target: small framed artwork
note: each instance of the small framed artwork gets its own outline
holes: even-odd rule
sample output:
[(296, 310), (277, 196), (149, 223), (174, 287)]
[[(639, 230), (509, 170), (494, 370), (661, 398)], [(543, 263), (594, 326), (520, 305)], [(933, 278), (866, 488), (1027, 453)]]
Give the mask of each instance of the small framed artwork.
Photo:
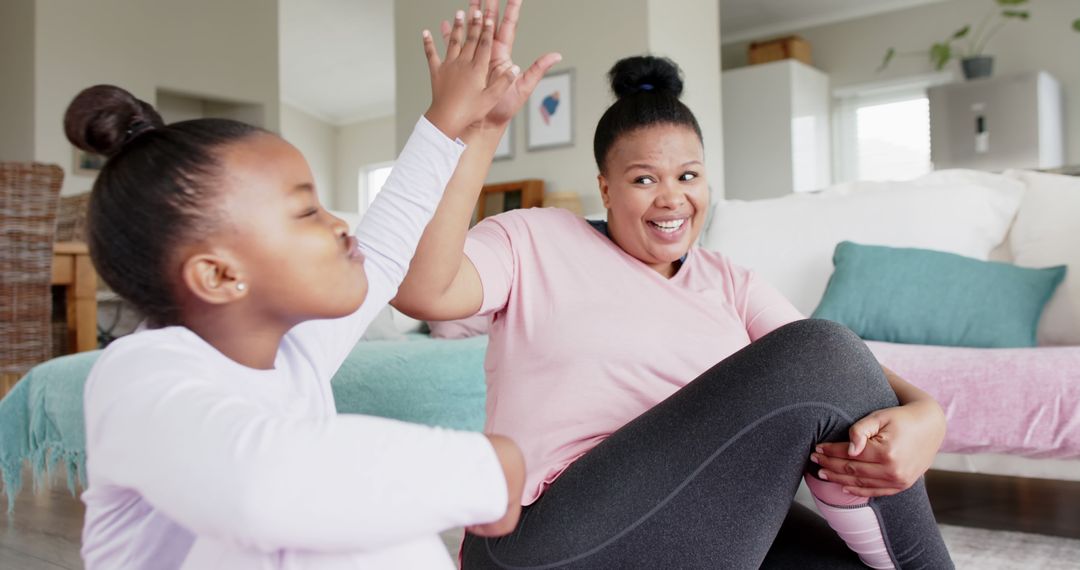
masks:
[(527, 112), (527, 149), (531, 151), (572, 145), (574, 141), (573, 120), (574, 95), (573, 86), (573, 70), (566, 70), (550, 74), (541, 79), (529, 100)]
[(73, 174), (77, 175), (96, 176), (100, 171), (104, 165), (106, 158), (103, 156), (85, 151), (76, 147), (74, 148), (73, 169)]
[(513, 159), (513, 153), (514, 121), (511, 120), (501, 138), (494, 154), (494, 160)]

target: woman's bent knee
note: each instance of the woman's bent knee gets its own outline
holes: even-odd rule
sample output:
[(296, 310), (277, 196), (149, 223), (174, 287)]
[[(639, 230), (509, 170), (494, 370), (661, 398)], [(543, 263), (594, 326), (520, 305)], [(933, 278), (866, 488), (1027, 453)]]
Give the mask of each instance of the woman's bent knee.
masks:
[(863, 340), (848, 328), (836, 322), (819, 319), (805, 319), (780, 327), (756, 342), (760, 351), (757, 355), (772, 366), (779, 366), (785, 370), (784, 378), (777, 378), (783, 382), (799, 382), (808, 393), (807, 397), (840, 404), (845, 403), (860, 408), (876, 409), (894, 404), (895, 397), (880, 365)]

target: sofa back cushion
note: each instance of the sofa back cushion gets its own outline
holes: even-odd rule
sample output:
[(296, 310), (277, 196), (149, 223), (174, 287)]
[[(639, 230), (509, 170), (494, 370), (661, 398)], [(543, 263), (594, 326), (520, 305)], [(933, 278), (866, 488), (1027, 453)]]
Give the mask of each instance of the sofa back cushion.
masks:
[(955, 170), (936, 172), (909, 182), (864, 182), (843, 184), (813, 194), (795, 194), (776, 199), (753, 201), (722, 201), (715, 204), (709, 226), (702, 240), (702, 247), (723, 253), (739, 264), (752, 269), (778, 289), (804, 314), (810, 314), (820, 301), (832, 270), (832, 255), (838, 243), (847, 240), (865, 244), (933, 249), (983, 260), (1004, 240), (1022, 198), (1024, 185), (1012, 178), (980, 172)]
[(1080, 276), (1076, 276), (1080, 269), (1080, 177), (1074, 177), (1025, 171), (1008, 171), (1006, 176), (1023, 181), (1027, 188), (1010, 236), (1010, 246), (1015, 263), (1025, 267), (1039, 267), (1062, 264), (1070, 268), (1065, 280), (1048, 305), (1038, 330), (1039, 343), (1045, 345), (1080, 345)]

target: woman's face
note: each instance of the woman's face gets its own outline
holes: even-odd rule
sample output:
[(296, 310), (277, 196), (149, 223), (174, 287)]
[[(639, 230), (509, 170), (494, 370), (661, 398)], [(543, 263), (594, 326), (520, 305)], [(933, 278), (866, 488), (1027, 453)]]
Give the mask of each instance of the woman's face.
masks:
[(363, 266), (364, 258), (344, 221), (330, 214), (320, 205), (309, 166), (298, 150), (277, 136), (266, 134), (251, 137), (228, 148), (223, 159), (225, 220), (221, 230), (215, 237), (235, 260), (249, 301), (260, 314), (285, 322), (344, 316), (358, 309), (366, 295), (368, 285)]
[(704, 166), (703, 145), (693, 128), (681, 125), (660, 124), (634, 130), (619, 137), (608, 152), (603, 171), (598, 178), (603, 201), (608, 213), (609, 232), (614, 242), (631, 255), (667, 277), (673, 275), (676, 269), (675, 262), (685, 255), (700, 233), (705, 220), (709, 198)]

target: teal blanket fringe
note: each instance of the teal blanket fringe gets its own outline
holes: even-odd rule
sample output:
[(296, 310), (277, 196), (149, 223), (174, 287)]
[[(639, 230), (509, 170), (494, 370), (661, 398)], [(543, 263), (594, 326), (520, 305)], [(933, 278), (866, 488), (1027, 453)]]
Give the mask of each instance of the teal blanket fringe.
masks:
[[(372, 415), (461, 430), (481, 431), (484, 421), (485, 386), (483, 364), (487, 343), (487, 336), (458, 340), (440, 340), (421, 335), (410, 335), (408, 341), (360, 341), (335, 375), (332, 385), (339, 413)], [(61, 357), (42, 364), (29, 371), (0, 402), (0, 471), (10, 513), (23, 484), (23, 466), (28, 462), (32, 466), (34, 490), (51, 479), (50, 475), (61, 462), (66, 470), (68, 488), (73, 494), (86, 485), (85, 451), (86, 447), (83, 411), (83, 384), (100, 351), (94, 351)]]

